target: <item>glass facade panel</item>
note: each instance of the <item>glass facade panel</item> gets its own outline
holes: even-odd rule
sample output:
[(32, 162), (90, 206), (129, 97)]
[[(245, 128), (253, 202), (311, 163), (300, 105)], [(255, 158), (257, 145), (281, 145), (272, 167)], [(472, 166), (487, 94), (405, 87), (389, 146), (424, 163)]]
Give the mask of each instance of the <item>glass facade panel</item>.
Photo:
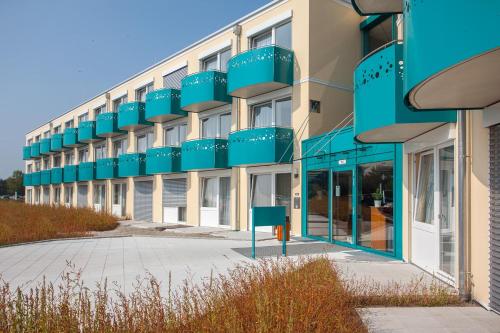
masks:
[(332, 174), (332, 201), (331, 205), (332, 225), (332, 239), (338, 241), (352, 243), (352, 238), (353, 196), (352, 198), (353, 192), (353, 177), (351, 169), (346, 171), (334, 171)]
[(329, 186), (328, 181), (328, 171), (324, 170), (320, 170), (316, 171), (311, 171), (307, 173), (307, 222), (306, 220), (307, 235), (312, 236), (316, 236), (328, 239), (329, 235), (329, 205), (328, 190)]
[(394, 234), (393, 211), (393, 161), (385, 161), (358, 165), (358, 206), (357, 241), (359, 245), (375, 249), (386, 252), (393, 252)]

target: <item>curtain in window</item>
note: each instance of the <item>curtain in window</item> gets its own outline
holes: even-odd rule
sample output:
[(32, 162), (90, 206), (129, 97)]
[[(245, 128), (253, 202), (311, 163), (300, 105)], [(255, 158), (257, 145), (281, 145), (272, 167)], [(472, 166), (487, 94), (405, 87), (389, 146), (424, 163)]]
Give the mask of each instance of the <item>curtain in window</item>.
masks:
[(147, 137), (146, 135), (142, 135), (137, 137), (137, 152), (141, 153), (145, 153), (147, 148)]
[(285, 48), (291, 49), (292, 47), (292, 37), (291, 26), (291, 22), (289, 22), (284, 24), (277, 27), (276, 26), (275, 33), (275, 44), (281, 46)]
[(416, 215), (415, 219), (419, 222), (433, 224), (434, 212), (434, 158), (433, 154), (421, 155), (417, 189), (417, 200)]
[(165, 145), (168, 146), (176, 146), (178, 145), (178, 141), (176, 128), (170, 128), (165, 130)]
[(231, 115), (229, 114), (224, 114), (220, 116), (220, 137), (223, 138), (227, 139), (229, 134), (231, 130)]
[(217, 137), (217, 118), (215, 117), (210, 117), (212, 118), (203, 119), (202, 122), (202, 137), (205, 138), (213, 138)]
[(185, 124), (179, 126), (179, 145), (186, 141), (187, 133), (187, 125)]
[(276, 174), (276, 191), (275, 206), (286, 206), (286, 212), (287, 216), (290, 216), (291, 202), (291, 173), (285, 173), (281, 174)]
[(230, 189), (231, 191), (230, 184), (230, 177), (220, 177), (219, 196), (219, 224), (224, 225), (230, 225)]
[(217, 178), (203, 178), (202, 181), (202, 207), (210, 207), (215, 208), (217, 204), (216, 199), (217, 201)]
[(271, 103), (268, 103), (260, 105), (254, 107), (253, 109), (252, 116), (252, 120), (251, 124), (253, 128), (266, 127), (272, 126), (272, 105)]
[(202, 67), (204, 71), (217, 70), (218, 70), (218, 57), (219, 56), (216, 55), (212, 56), (203, 60), (203, 67)]
[(287, 127), (291, 127), (292, 125), (291, 112), (292, 114), (292, 103), (290, 98), (282, 100), (276, 101), (275, 108), (276, 106), (276, 125), (278, 126)]
[(255, 48), (263, 47), (272, 44), (272, 32), (270, 31), (268, 31), (253, 38), (252, 41), (252, 47)]
[(227, 72), (227, 63), (228, 61), (231, 57), (231, 49), (228, 49), (220, 53), (220, 70), (223, 72)]
[(251, 203), (252, 207), (267, 206), (272, 206), (272, 179), (270, 174), (263, 174), (259, 175), (251, 175)]

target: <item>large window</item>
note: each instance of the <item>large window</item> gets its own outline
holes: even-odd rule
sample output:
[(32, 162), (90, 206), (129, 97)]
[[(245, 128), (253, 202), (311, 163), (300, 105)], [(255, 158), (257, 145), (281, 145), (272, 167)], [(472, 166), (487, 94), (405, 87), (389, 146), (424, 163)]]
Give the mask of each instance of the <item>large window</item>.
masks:
[(104, 104), (94, 109), (94, 119), (100, 114), (105, 113), (107, 112), (106, 105), (107, 104)]
[(393, 252), (394, 240), (393, 207), (393, 165), (392, 161), (385, 161), (358, 165), (358, 202), (357, 241), (359, 245), (387, 252)]
[(119, 106), (128, 102), (128, 98), (127, 95), (124, 95), (114, 100), (113, 101), (113, 110), (116, 112), (118, 112)]
[(153, 82), (149, 83), (149, 84), (139, 88), (136, 91), (136, 101), (146, 102), (146, 95), (150, 92), (154, 90), (154, 87)]
[(231, 49), (229, 48), (224, 50), (223, 50), (216, 53), (202, 60), (202, 71), (216, 70), (224, 72), (228, 71), (227, 70), (227, 61), (230, 59), (231, 55)]
[(69, 152), (65, 152), (64, 155), (65, 161), (65, 165), (73, 165), (74, 161), (73, 153)]
[(78, 159), (79, 163), (88, 162), (89, 156), (89, 152), (88, 148), (83, 148), (78, 151)]
[(113, 142), (113, 157), (117, 158), (121, 155), (126, 153), (127, 151), (128, 140), (125, 137), (124, 139), (120, 139)]
[(107, 158), (107, 153), (106, 144), (99, 144), (94, 147), (95, 156), (95, 160), (97, 160)]
[(147, 149), (153, 147), (154, 135), (155, 134), (151, 131), (146, 133), (140, 134), (136, 136), (137, 148), (137, 152), (140, 153), (145, 153)]
[(74, 123), (73, 119), (70, 120), (65, 122), (65, 128), (72, 128), (74, 127)]
[(217, 183), (218, 179), (217, 177), (214, 177), (210, 178), (203, 178), (202, 181), (202, 207), (210, 208), (214, 208), (217, 207)]
[(265, 173), (263, 174), (252, 174), (251, 176), (250, 197), (251, 207), (268, 206), (286, 206), (286, 215), (290, 217), (291, 203), (291, 173)]
[(328, 239), (329, 235), (329, 222), (328, 199), (328, 170), (320, 170), (318, 171), (312, 171), (308, 172), (307, 177), (307, 235), (312, 236), (316, 236)]
[(78, 123), (82, 123), (83, 122), (88, 121), (88, 112), (87, 112), (83, 114), (78, 116)]
[(227, 139), (228, 136), (231, 130), (231, 113), (224, 113), (222, 114), (218, 114), (205, 118), (201, 120), (201, 138), (222, 138)]
[(252, 108), (251, 113), (250, 128), (270, 127), (274, 126), (285, 127), (291, 127), (292, 123), (292, 108), (291, 97), (286, 97), (288, 98), (274, 100), (267, 102), (255, 105)]
[(181, 82), (183, 78), (187, 75), (188, 70), (187, 66), (185, 66), (172, 72), (168, 74), (163, 77), (163, 84), (164, 88), (179, 89), (181, 89)]
[(55, 155), (53, 158), (53, 167), (56, 168), (60, 167), (61, 165), (61, 156), (59, 155)]
[(177, 125), (166, 127), (164, 130), (164, 145), (166, 146), (175, 147), (179, 147), (185, 140), (186, 142), (187, 128), (187, 124), (177, 124)]
[(251, 48), (257, 48), (273, 44), (290, 49), (292, 48), (292, 39), (291, 22), (287, 22), (282, 24), (281, 24), (260, 33), (256, 35), (251, 38)]

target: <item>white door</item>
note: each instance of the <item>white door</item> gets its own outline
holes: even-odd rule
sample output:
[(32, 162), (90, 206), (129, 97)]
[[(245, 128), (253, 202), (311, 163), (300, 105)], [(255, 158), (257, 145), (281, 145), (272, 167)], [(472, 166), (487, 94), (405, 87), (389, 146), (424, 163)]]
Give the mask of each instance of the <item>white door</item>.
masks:
[(412, 225), (412, 260), (415, 264), (432, 273), (451, 280), (454, 275), (455, 245), (454, 190), (454, 147), (448, 144), (418, 154), (415, 162), (416, 170), (416, 188), (414, 214)]
[(106, 190), (106, 186), (103, 184), (97, 184), (95, 185), (94, 186), (94, 210), (98, 212), (102, 212), (105, 207)]
[(186, 193), (187, 189), (187, 178), (177, 178), (175, 179), (164, 179), (163, 182), (162, 201), (163, 205), (163, 223), (186, 223), (187, 203)]
[(124, 183), (120, 183), (118, 184), (113, 184), (113, 195), (112, 210), (112, 214), (118, 217), (122, 217), (125, 216), (126, 191), (126, 184)]
[(213, 227), (228, 226), (230, 225), (229, 215), (230, 213), (230, 177), (207, 177), (201, 179), (201, 196), (200, 219), (200, 225)]

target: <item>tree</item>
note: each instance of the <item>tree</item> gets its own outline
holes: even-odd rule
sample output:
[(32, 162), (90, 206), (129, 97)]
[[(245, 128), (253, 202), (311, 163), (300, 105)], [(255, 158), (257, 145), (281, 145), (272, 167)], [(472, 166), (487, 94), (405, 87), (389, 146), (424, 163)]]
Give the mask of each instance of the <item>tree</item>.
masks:
[(23, 194), (24, 190), (23, 183), (23, 172), (19, 170), (15, 170), (12, 175), (12, 176), (6, 179), (5, 182), (6, 191), (8, 195), (13, 195), (16, 191), (19, 195)]

